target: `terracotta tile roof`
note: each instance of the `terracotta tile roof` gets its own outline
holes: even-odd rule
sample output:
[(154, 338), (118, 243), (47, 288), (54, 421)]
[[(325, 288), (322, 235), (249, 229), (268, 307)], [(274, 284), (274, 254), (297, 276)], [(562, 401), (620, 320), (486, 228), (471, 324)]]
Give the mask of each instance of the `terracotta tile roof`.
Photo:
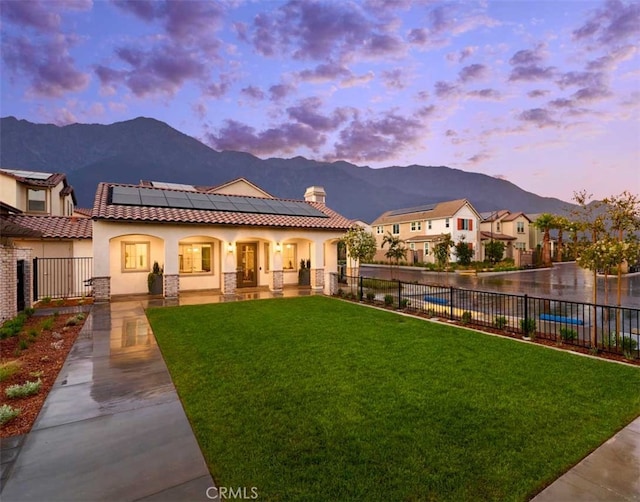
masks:
[(393, 223), (397, 223), (421, 220), (436, 219), (451, 217), (461, 208), (469, 202), (465, 199), (459, 199), (445, 202), (437, 203), (432, 210), (419, 210), (414, 212), (409, 208), (401, 214), (392, 214), (403, 210), (392, 210), (384, 213), (371, 223), (372, 226)]
[(83, 239), (92, 239), (92, 220), (88, 218), (77, 218), (65, 216), (35, 216), (18, 214), (3, 216), (3, 234), (5, 222), (14, 226), (29, 230), (36, 235), (46, 238)]
[[(139, 185), (129, 185), (103, 182), (98, 185), (91, 217), (95, 220), (162, 222), (184, 223), (202, 225), (231, 225), (320, 229), (345, 230), (352, 226), (352, 221), (346, 218), (321, 203), (305, 202), (327, 216), (326, 218), (321, 217), (247, 213), (223, 211), (160, 207), (111, 204), (109, 198), (110, 187), (135, 187)], [(162, 192), (181, 191), (159, 188), (153, 188)], [(228, 195), (230, 199), (236, 196)]]
[(406, 242), (421, 242), (434, 241), (439, 239), (442, 235), (443, 234), (432, 234), (428, 235), (423, 235), (415, 236), (405, 239)]
[(92, 208), (85, 208), (75, 207), (74, 210), (74, 212), (76, 212), (87, 217), (91, 217), (92, 213)]
[[(45, 179), (30, 178), (29, 176), (22, 176), (5, 169), (0, 169), (3, 174), (13, 178), (27, 186), (49, 188), (55, 187), (61, 183), (63, 183), (63, 188), (61, 191), (61, 195), (71, 195), (75, 205), (77, 200), (72, 186), (68, 184), (68, 183), (65, 173), (51, 173), (49, 177)], [(31, 171), (23, 170), (18, 171), (21, 172), (27, 173)], [(45, 175), (50, 173), (41, 173)]]
[(483, 218), (482, 222), (488, 222), (500, 220), (506, 218), (510, 214), (509, 210), (505, 209), (491, 212), (485, 212), (481, 213), (482, 218)]
[(503, 222), (513, 221), (519, 218), (519, 217), (523, 217), (529, 221), (530, 222), (531, 222), (530, 218), (524, 213), (522, 212), (518, 212), (516, 213), (511, 213), (505, 216), (502, 220)]

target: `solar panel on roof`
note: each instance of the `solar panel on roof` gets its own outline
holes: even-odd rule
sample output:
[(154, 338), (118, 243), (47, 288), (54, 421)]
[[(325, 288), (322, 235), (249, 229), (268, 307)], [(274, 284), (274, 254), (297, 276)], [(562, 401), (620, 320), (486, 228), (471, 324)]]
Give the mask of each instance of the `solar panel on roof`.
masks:
[(298, 216), (327, 218), (328, 216), (305, 202), (299, 201), (285, 201), (270, 199), (262, 199), (251, 197), (196, 193), (153, 189), (140, 187), (129, 187), (115, 186), (110, 188), (111, 204), (120, 205), (129, 205), (151, 207), (169, 207), (173, 208), (211, 210), (229, 212), (240, 212), (256, 214), (273, 214), (291, 216)]
[(416, 206), (416, 207), (400, 209), (389, 212), (389, 216), (394, 216), (411, 213), (418, 212), (430, 211), (434, 209), (438, 204), (425, 204), (427, 205)]
[(161, 182), (151, 181), (152, 185), (157, 188), (168, 189), (181, 190), (194, 191), (196, 190), (193, 185), (175, 183), (167, 182)]
[(38, 172), (21, 170), (5, 169), (1, 169), (2, 171), (24, 178), (30, 179), (45, 180), (52, 176), (52, 173)]

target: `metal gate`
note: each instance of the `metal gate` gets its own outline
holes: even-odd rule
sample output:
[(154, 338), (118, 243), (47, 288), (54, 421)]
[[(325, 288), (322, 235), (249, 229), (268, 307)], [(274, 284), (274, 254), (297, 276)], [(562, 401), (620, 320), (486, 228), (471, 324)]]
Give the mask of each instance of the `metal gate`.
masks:
[(45, 298), (70, 298), (88, 296), (93, 292), (90, 283), (93, 268), (91, 257), (78, 257), (74, 258), (33, 258), (33, 283), (34, 301)]

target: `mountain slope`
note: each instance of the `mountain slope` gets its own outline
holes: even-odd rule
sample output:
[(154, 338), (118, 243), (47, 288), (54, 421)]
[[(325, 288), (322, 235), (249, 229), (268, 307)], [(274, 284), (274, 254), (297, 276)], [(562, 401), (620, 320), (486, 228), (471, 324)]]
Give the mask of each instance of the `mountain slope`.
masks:
[(347, 162), (323, 163), (299, 157), (288, 159), (271, 158), (264, 160), (243, 152), (219, 152), (155, 119), (139, 118), (109, 125), (77, 124), (61, 127), (48, 124), (36, 124), (9, 116), (0, 120), (0, 166), (7, 168), (65, 172), (74, 187), (80, 206), (91, 206), (97, 184), (101, 181), (137, 183), (142, 179), (192, 184), (215, 185), (240, 177), (245, 177), (276, 196), (301, 199), (307, 186), (320, 185), (326, 188), (328, 205), (348, 217), (371, 221), (386, 210), (467, 197), (480, 212), (504, 208), (531, 213), (561, 212), (570, 205), (555, 198), (544, 198), (525, 191), (510, 182), (484, 175), (443, 167), (412, 166), (375, 169), (356, 166)]

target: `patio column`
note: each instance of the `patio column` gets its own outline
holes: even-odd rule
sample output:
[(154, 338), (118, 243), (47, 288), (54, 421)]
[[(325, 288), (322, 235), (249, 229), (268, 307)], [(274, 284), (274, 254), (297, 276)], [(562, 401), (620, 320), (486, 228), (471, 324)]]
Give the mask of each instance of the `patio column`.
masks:
[(311, 244), (310, 254), (311, 256), (311, 286), (313, 291), (319, 292), (323, 290), (325, 282), (324, 277), (325, 258), (324, 253), (324, 246), (322, 242), (314, 239)]
[(222, 291), (224, 295), (235, 295), (237, 284), (237, 273), (236, 269), (237, 265), (236, 260), (236, 247), (235, 243), (222, 241), (221, 243), (222, 263)]
[(179, 241), (174, 235), (169, 235), (165, 238), (164, 247), (164, 259), (163, 290), (165, 298), (177, 298), (179, 295), (179, 265), (178, 261), (179, 249)]
[(282, 243), (280, 242), (272, 242), (271, 246), (274, 250), (272, 258), (272, 292), (282, 292), (283, 288), (284, 275), (282, 268), (282, 249), (281, 251)]
[(330, 295), (337, 292), (337, 276), (335, 275), (338, 271), (338, 246), (337, 241), (328, 241), (323, 244), (324, 256), (324, 293)]

